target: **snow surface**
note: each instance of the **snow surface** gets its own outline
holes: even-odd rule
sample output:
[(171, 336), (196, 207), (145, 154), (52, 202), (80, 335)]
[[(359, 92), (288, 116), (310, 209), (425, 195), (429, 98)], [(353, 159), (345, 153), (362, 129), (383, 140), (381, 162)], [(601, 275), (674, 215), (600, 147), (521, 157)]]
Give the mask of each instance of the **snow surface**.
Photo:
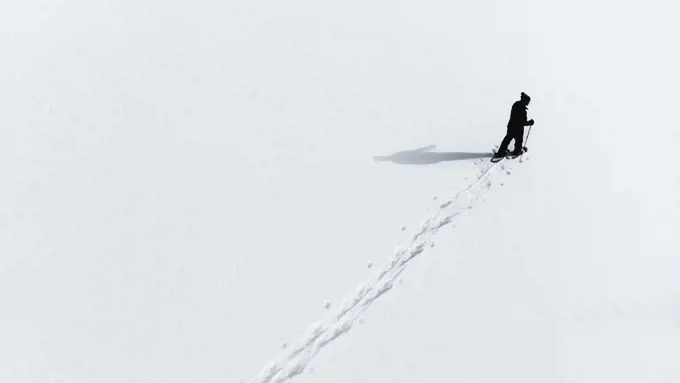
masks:
[[(477, 2), (354, 0), (333, 3), (304, 0), (231, 2), (26, 0), (0, 2), (0, 318), (0, 382), (371, 382), (680, 382), (680, 173), (672, 160), (680, 138), (675, 113), (680, 104), (677, 6), (669, 1), (626, 2), (578, 1), (561, 4), (535, 1)], [(535, 120), (524, 157), (493, 164), (488, 161), (490, 148), (501, 142), (511, 105), (523, 90), (533, 97), (528, 114)]]

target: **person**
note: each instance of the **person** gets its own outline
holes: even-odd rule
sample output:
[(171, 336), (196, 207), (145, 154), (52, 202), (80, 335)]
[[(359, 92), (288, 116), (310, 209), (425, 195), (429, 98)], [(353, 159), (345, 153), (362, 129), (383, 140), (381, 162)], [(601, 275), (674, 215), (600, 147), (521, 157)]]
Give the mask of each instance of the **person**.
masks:
[(508, 146), (514, 138), (514, 148), (513, 155), (520, 155), (523, 151), (524, 129), (525, 126), (531, 126), (535, 123), (533, 119), (527, 121), (527, 110), (531, 99), (526, 93), (522, 92), (520, 100), (515, 102), (512, 106), (511, 111), (510, 118), (507, 125), (507, 131), (506, 135), (503, 139), (499, 148), (494, 157), (499, 158), (507, 155)]

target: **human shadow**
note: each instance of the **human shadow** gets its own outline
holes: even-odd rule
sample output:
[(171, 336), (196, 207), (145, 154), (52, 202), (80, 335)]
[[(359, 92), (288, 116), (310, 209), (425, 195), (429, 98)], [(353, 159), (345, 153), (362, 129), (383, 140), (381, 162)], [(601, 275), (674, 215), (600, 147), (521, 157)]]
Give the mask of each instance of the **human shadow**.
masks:
[(492, 158), (492, 153), (488, 152), (431, 152), (436, 147), (434, 144), (416, 149), (397, 152), (388, 156), (373, 156), (375, 162), (384, 162), (389, 161), (397, 164), (420, 165), (436, 164), (441, 162), (467, 160), (473, 159), (488, 158)]

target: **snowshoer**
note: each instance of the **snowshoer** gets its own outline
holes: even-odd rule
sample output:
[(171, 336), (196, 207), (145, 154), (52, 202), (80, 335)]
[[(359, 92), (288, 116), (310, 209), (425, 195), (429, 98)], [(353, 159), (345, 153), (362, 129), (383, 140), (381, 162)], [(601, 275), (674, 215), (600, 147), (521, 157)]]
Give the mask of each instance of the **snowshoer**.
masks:
[(527, 121), (527, 110), (531, 99), (528, 95), (523, 92), (521, 94), (521, 99), (512, 105), (510, 117), (507, 127), (507, 132), (497, 152), (494, 157), (499, 158), (506, 156), (508, 147), (508, 146), (514, 138), (514, 148), (513, 155), (520, 155), (523, 151), (524, 127), (527, 126), (531, 126), (535, 123), (533, 119)]

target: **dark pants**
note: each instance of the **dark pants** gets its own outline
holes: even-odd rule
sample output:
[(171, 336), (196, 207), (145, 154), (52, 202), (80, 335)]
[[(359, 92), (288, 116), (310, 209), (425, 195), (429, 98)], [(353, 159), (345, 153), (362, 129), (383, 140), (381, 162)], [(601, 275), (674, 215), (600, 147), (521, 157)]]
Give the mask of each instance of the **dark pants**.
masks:
[(513, 139), (515, 140), (514, 147), (515, 151), (519, 152), (523, 148), (524, 130), (524, 126), (508, 126), (506, 135), (502, 141), (500, 146), (498, 150), (499, 153), (503, 153), (507, 151), (508, 146)]

